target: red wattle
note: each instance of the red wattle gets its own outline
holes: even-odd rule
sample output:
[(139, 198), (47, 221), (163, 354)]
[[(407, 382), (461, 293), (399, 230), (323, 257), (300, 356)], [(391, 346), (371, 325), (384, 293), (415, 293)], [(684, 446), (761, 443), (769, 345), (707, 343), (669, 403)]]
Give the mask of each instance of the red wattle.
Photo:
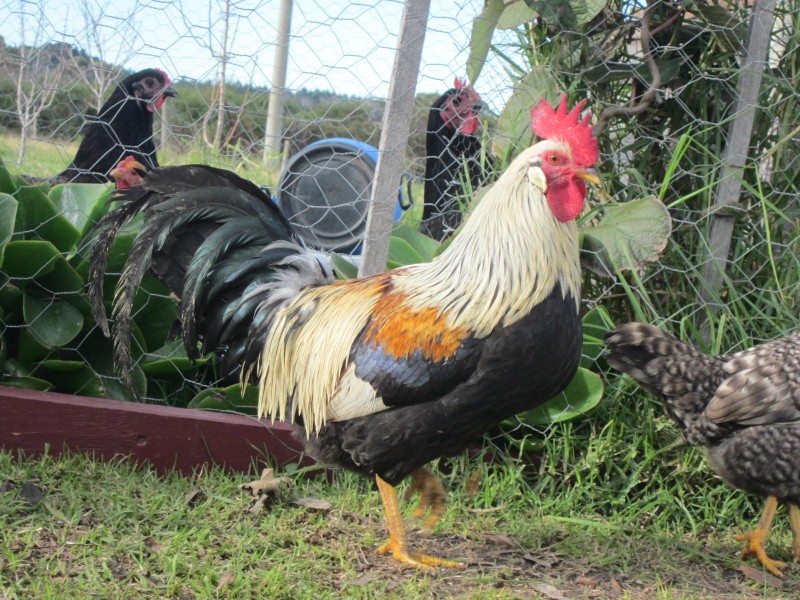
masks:
[(560, 185), (553, 185), (549, 186), (546, 195), (548, 204), (555, 217), (561, 222), (567, 222), (573, 220), (579, 216), (583, 209), (586, 195), (586, 187), (582, 180), (576, 179), (571, 179), (565, 183)]

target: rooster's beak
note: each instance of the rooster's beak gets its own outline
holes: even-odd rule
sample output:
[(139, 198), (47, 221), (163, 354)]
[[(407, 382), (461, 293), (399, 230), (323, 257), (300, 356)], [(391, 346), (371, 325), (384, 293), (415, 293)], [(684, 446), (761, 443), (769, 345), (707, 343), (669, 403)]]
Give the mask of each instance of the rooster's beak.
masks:
[(177, 91), (170, 85), (170, 86), (165, 87), (161, 92), (163, 96), (173, 97), (177, 97), (178, 95)]
[(584, 169), (576, 170), (574, 174), (577, 177), (585, 180), (594, 185), (600, 185), (602, 181), (597, 171), (593, 168), (588, 168)]

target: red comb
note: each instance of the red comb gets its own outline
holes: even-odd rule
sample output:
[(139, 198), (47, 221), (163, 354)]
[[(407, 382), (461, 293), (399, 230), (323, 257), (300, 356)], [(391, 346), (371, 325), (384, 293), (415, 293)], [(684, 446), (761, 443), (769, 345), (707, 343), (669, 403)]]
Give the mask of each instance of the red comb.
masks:
[(599, 155), (598, 140), (593, 136), (588, 114), (584, 119), (580, 120), (580, 113), (587, 100), (582, 100), (571, 110), (567, 111), (567, 98), (564, 94), (556, 110), (543, 98), (531, 111), (531, 128), (538, 137), (567, 143), (571, 148), (574, 162), (583, 167), (591, 167), (596, 163)]
[(461, 77), (456, 77), (454, 80), (454, 86), (456, 90), (461, 90), (468, 86), (467, 85), (466, 79)]
[(164, 86), (170, 85), (171, 81), (171, 80), (167, 73), (164, 70), (156, 68), (155, 71), (159, 73), (163, 78), (164, 82)]

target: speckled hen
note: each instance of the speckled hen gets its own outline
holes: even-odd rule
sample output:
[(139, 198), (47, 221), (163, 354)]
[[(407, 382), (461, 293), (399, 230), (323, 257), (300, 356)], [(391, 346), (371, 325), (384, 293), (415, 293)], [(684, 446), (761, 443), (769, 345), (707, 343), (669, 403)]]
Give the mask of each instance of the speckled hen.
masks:
[(800, 332), (727, 356), (708, 355), (651, 325), (629, 322), (607, 335), (608, 361), (611, 366), (631, 376), (646, 390), (665, 399), (665, 410), (682, 428), (687, 442), (704, 448), (712, 469), (727, 483), (739, 489), (766, 497), (765, 509), (756, 530), (737, 536), (747, 542), (741, 557), (753, 554), (772, 573), (779, 576), (784, 563), (768, 558), (764, 547), (778, 502), (787, 504), (793, 537), (793, 553), (795, 560), (800, 560)]

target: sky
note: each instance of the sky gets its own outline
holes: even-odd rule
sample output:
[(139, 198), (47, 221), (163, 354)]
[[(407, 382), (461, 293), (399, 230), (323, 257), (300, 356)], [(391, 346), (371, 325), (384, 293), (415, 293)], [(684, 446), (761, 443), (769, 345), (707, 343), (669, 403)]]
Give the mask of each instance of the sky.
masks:
[[(280, 0), (34, 0), (0, 0), (0, 33), (9, 45), (36, 44), (46, 41), (62, 41), (85, 49), (88, 53), (135, 70), (155, 66), (164, 68), (175, 80), (216, 80), (223, 35), (225, 3), (230, 2), (228, 79), (263, 86), (271, 85)], [(291, 90), (322, 89), (359, 97), (386, 98), (403, 8), (401, 0), (376, 0), (361, 2), (338, 0), (294, 0), (286, 87)], [(416, 92), (440, 93), (452, 86), (454, 76), (464, 76), (472, 21), (482, 8), (483, 0), (432, 0)], [(510, 93), (511, 84), (499, 58), (492, 58), (476, 86), (489, 108), (498, 112)]]

